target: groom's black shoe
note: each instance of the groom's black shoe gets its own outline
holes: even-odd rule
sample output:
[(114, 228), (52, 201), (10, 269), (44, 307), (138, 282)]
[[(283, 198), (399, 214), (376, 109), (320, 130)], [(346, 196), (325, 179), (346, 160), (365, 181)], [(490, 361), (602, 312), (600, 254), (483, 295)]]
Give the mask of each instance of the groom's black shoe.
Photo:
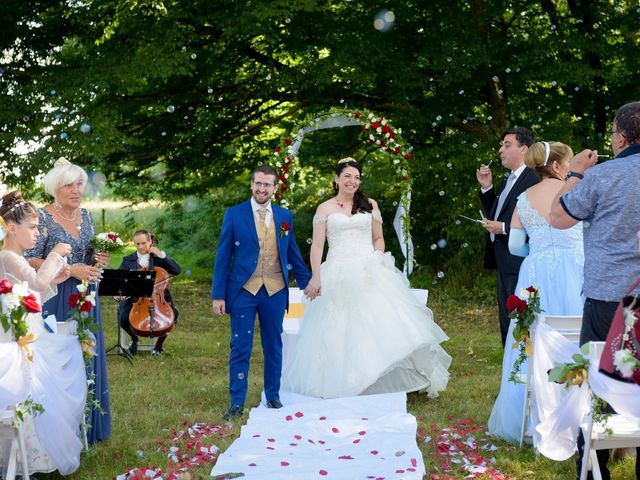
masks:
[(230, 406), (223, 416), (223, 419), (228, 420), (233, 417), (238, 417), (242, 415), (244, 409), (243, 405), (237, 404)]
[(268, 408), (278, 409), (283, 407), (283, 405), (279, 399), (273, 399), (271, 400), (267, 400), (266, 404)]

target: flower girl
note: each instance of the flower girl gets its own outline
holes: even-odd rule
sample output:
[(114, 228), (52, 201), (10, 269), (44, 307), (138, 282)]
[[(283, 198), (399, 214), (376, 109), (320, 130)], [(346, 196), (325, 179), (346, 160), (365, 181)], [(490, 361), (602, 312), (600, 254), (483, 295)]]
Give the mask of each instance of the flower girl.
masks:
[[(57, 294), (56, 285), (69, 277), (69, 270), (65, 258), (70, 252), (70, 245), (59, 243), (36, 272), (22, 255), (24, 250), (34, 246), (38, 233), (38, 213), (33, 204), (24, 201), (19, 193), (14, 191), (3, 196), (0, 205), (0, 236), (3, 240), (4, 248), (0, 253), (0, 324), (0, 412), (13, 406), (26, 413), (24, 417), (25, 440), (30, 473), (58, 471), (65, 476), (79, 468), (81, 447), (80, 432), (87, 390), (85, 367), (77, 336), (53, 334), (42, 319), (40, 303)], [(10, 446), (0, 443), (0, 465), (6, 462)]]

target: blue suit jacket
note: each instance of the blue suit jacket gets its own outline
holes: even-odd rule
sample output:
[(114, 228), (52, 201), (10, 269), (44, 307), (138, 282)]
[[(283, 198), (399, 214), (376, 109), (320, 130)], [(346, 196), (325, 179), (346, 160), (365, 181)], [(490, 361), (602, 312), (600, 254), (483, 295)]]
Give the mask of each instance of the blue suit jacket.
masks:
[[(228, 310), (240, 291), (256, 269), (260, 249), (251, 202), (247, 201), (229, 208), (225, 213), (216, 254), (211, 295), (211, 299), (224, 299)], [(271, 206), (273, 214), (271, 229), (275, 226), (277, 246), (284, 282), (287, 287), (289, 269), (293, 272), (299, 287), (304, 289), (310, 280), (311, 275), (303, 259), (295, 240), (292, 212), (272, 203)], [(281, 235), (280, 228), (283, 222), (287, 222), (291, 226), (287, 235)], [(287, 294), (287, 309), (288, 307), (288, 292)]]

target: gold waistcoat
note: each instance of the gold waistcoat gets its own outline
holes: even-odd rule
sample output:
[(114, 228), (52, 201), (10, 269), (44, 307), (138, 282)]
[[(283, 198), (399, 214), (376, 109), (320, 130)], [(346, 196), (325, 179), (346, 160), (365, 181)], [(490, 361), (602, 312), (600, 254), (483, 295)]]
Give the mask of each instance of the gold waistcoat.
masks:
[(254, 219), (260, 245), (260, 251), (255, 271), (243, 287), (246, 290), (255, 296), (263, 284), (270, 296), (285, 288), (285, 284), (277, 248), (277, 241), (275, 223), (272, 216), (268, 229), (265, 233), (263, 228), (261, 228), (260, 221), (254, 213)]

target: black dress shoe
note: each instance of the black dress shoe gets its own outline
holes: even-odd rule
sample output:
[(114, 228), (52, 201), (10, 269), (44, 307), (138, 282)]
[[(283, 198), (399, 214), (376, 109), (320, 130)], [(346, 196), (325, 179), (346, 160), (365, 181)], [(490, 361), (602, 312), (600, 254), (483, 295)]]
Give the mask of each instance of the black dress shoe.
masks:
[(244, 409), (243, 405), (235, 404), (236, 405), (231, 405), (225, 413), (224, 413), (223, 417), (226, 421), (233, 417), (238, 417), (242, 415)]
[(266, 404), (268, 408), (278, 409), (283, 407), (283, 405), (279, 399), (273, 399), (271, 400), (267, 400)]

